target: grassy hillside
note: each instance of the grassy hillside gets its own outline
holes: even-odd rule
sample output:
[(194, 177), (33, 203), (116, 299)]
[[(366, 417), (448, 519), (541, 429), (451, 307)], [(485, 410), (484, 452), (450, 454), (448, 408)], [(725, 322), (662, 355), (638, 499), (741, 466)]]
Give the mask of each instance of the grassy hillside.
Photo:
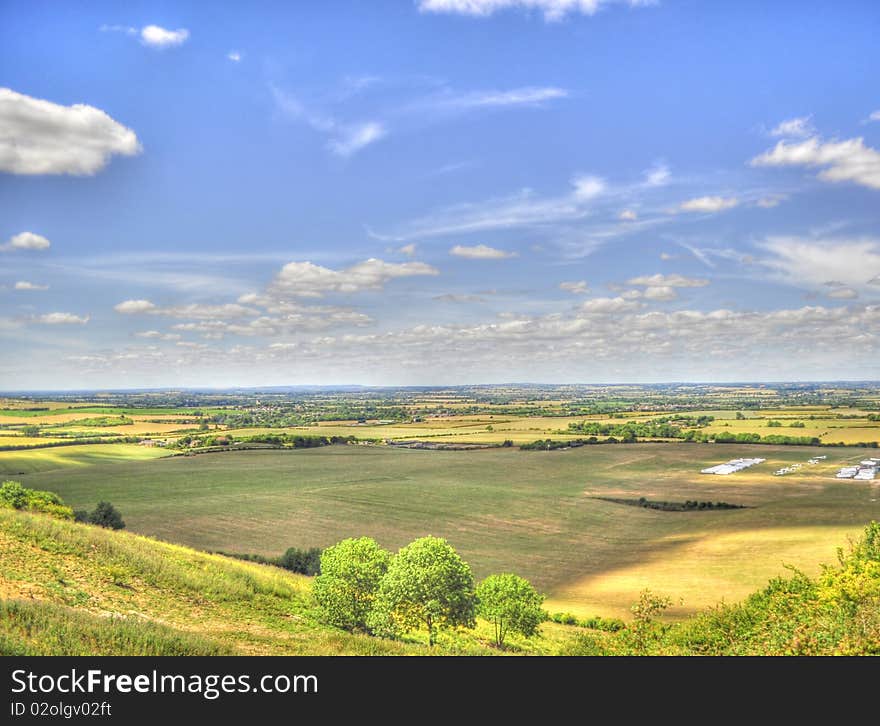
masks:
[[(309, 579), (266, 566), (234, 561), (120, 531), (112, 531), (20, 511), (0, 509), (0, 655), (165, 655), (288, 654), (486, 655), (500, 652), (488, 646), (492, 633), (490, 624), (480, 621), (476, 630), (442, 634), (436, 647), (425, 647), (423, 633), (399, 642), (336, 630), (320, 623), (309, 595)], [(678, 624), (664, 624), (656, 618), (660, 611), (643, 610), (625, 629), (612, 633), (545, 622), (538, 637), (511, 639), (507, 653), (588, 655), (609, 654), (880, 654), (880, 526), (873, 524), (856, 546), (840, 553), (838, 566), (826, 567), (814, 579), (798, 571), (774, 580), (742, 603), (716, 606)]]
[[(580, 614), (625, 617), (643, 587), (674, 597), (673, 617), (682, 617), (719, 600), (740, 600), (792, 564), (815, 575), (819, 563), (833, 560), (835, 549), (872, 519), (880, 519), (879, 482), (838, 481), (833, 475), (839, 465), (863, 458), (864, 450), (802, 447), (680, 444), (634, 444), (545, 452), (498, 449), (468, 452), (446, 452), (338, 446), (298, 451), (244, 451), (35, 471), (20, 478), (26, 486), (56, 491), (74, 508), (91, 508), (102, 498), (119, 507), (130, 530), (201, 549), (278, 555), (288, 547), (323, 547), (350, 536), (371, 536), (391, 550), (427, 533), (447, 538), (481, 577), (492, 572), (515, 571), (528, 578), (551, 597), (550, 608)], [(598, 496), (672, 501), (709, 500), (748, 505), (750, 509), (696, 512), (653, 511), (597, 500)], [(729, 477), (700, 475), (701, 468), (739, 456), (763, 456), (767, 462)], [(829, 458), (781, 478), (771, 472), (790, 463), (803, 463), (816, 453)]]

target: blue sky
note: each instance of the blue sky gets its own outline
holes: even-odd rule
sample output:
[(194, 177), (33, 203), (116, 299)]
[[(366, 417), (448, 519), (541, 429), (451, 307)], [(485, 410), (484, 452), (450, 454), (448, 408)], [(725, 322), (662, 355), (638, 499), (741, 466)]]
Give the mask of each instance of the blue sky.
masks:
[(880, 318), (880, 6), (873, 2), (745, 2), (554, 0), (403, 0), (378, 3), (11, 2), (0, 9), (0, 389), (363, 383), (392, 385), (522, 381), (814, 380), (879, 378)]

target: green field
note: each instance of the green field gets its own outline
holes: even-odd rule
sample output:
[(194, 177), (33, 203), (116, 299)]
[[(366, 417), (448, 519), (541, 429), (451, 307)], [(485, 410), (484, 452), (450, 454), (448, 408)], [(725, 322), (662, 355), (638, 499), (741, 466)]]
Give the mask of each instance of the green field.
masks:
[[(524, 452), (513, 449), (454, 452), (406, 450), (383, 447), (338, 446), (298, 451), (247, 451), (51, 469), (43, 462), (19, 478), (26, 486), (56, 491), (73, 507), (91, 507), (100, 499), (109, 499), (121, 510), (130, 530), (202, 549), (276, 555), (288, 547), (326, 546), (348, 536), (369, 535), (391, 549), (428, 533), (448, 538), (479, 575), (512, 570), (526, 576), (551, 596), (550, 609), (566, 609), (585, 615), (624, 615), (644, 586), (684, 600), (672, 613), (680, 615), (723, 599), (738, 600), (790, 564), (815, 572), (820, 562), (832, 562), (837, 547), (872, 519), (880, 519), (880, 483), (834, 480), (836, 466), (863, 458), (859, 449), (691, 444), (600, 445), (556, 452)], [(753, 507), (734, 511), (660, 512), (595, 500), (595, 495), (681, 501), (691, 499), (722, 501)], [(728, 477), (701, 475), (699, 469), (740, 456), (763, 456), (768, 462)], [(771, 471), (817, 454), (829, 457), (822, 463), (776, 478)], [(162, 453), (142, 448), (144, 458)]]

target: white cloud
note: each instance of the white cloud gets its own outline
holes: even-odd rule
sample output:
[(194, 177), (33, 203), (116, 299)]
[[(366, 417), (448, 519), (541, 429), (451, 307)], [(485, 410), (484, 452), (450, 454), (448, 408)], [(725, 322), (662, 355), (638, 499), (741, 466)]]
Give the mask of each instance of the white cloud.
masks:
[(416, 246), (414, 243), (410, 243), (402, 246), (396, 251), (407, 256), (412, 257), (416, 252)]
[(37, 316), (31, 319), (34, 322), (42, 324), (51, 325), (86, 324), (89, 320), (89, 316), (78, 316), (74, 314), (65, 312), (54, 312)]
[(180, 340), (182, 336), (180, 334), (168, 333), (163, 333), (157, 330), (150, 330), (146, 331), (135, 333), (135, 336), (140, 338), (161, 340), (170, 341), (175, 341)]
[(794, 138), (802, 138), (810, 136), (814, 134), (815, 130), (812, 124), (810, 115), (802, 117), (798, 117), (783, 121), (770, 131), (770, 135), (775, 137)]
[(141, 41), (146, 45), (157, 48), (162, 48), (178, 46), (182, 45), (188, 39), (190, 34), (187, 29), (169, 30), (156, 25), (147, 25), (141, 29), (140, 33)]
[(48, 249), (51, 245), (50, 241), (44, 236), (26, 231), (15, 235), (9, 239), (6, 243), (0, 245), (0, 252), (4, 252), (18, 250), (43, 250)]
[(237, 63), (241, 61), (243, 56), (241, 52), (233, 50), (226, 55), (227, 59), (233, 62)]
[(579, 306), (578, 310), (583, 313), (590, 315), (606, 315), (634, 311), (644, 306), (635, 300), (629, 300), (621, 296), (618, 296), (613, 298), (605, 297), (594, 298), (586, 301)]
[(618, 218), (622, 221), (634, 221), (638, 218), (636, 212), (630, 209), (625, 209), (619, 213)]
[(644, 172), (645, 180), (645, 184), (650, 187), (658, 187), (667, 184), (671, 176), (671, 173), (667, 165), (659, 163)]
[(677, 299), (678, 295), (674, 287), (670, 286), (652, 286), (646, 288), (643, 294), (643, 298), (654, 301), (669, 301)]
[(678, 210), (685, 212), (704, 212), (709, 213), (723, 211), (737, 206), (739, 202), (737, 198), (733, 197), (709, 196), (704, 196), (685, 201), (679, 205)]
[(845, 287), (838, 287), (827, 293), (828, 298), (841, 299), (855, 299), (859, 297), (859, 295), (857, 291), (851, 288)]
[(213, 319), (217, 318), (232, 319), (251, 317), (259, 314), (259, 310), (236, 303), (231, 303), (215, 305), (197, 303), (163, 307), (158, 306), (148, 300), (140, 299), (123, 301), (113, 308), (117, 313), (136, 315), (146, 314), (170, 317), (181, 319)]
[(862, 137), (839, 141), (822, 142), (819, 137), (814, 137), (799, 143), (778, 142), (774, 148), (752, 159), (751, 166), (790, 166), (823, 167), (817, 177), (825, 181), (833, 182), (850, 181), (871, 188), (880, 189), (880, 152), (873, 148), (865, 145)]
[(600, 195), (605, 189), (606, 185), (604, 180), (600, 177), (593, 175), (578, 175), (571, 181), (574, 188), (574, 196), (579, 200), (584, 201), (592, 199)]
[(293, 120), (304, 122), (314, 130), (329, 137), (327, 147), (331, 152), (344, 157), (351, 155), (386, 136), (388, 132), (385, 126), (377, 121), (371, 121), (352, 123), (343, 123), (332, 116), (308, 108), (294, 96), (272, 85), (270, 88), (277, 107), (284, 115)]
[(685, 288), (704, 287), (709, 285), (709, 280), (702, 278), (690, 278), (677, 274), (666, 275), (658, 273), (650, 276), (642, 276), (629, 279), (626, 284), (639, 286), (652, 287)]
[(443, 302), (462, 303), (479, 303), (486, 302), (484, 298), (477, 295), (463, 294), (442, 294), (431, 299)]
[(671, 253), (661, 252), (659, 256), (662, 261), (668, 261), (672, 260), (677, 259), (677, 255), (669, 254)]
[(876, 110), (869, 115), (868, 120), (871, 121), (880, 121), (880, 110)]
[[(381, 290), (391, 279), (414, 276), (438, 275), (439, 271), (423, 262), (388, 263), (378, 259), (371, 258), (341, 270), (335, 270), (307, 262), (291, 262), (284, 266), (266, 291), (271, 299), (282, 299), (286, 297), (321, 297), (326, 293), (354, 293), (366, 290)], [(259, 296), (248, 295), (240, 297), (239, 302), (265, 304), (264, 299)]]
[(785, 195), (773, 195), (771, 196), (759, 198), (755, 203), (758, 207), (767, 209), (774, 208), (787, 198)]
[(50, 289), (48, 285), (43, 285), (37, 284), (27, 281), (17, 281), (14, 285), (14, 290), (33, 291), (42, 291)]
[(53, 174), (93, 175), (105, 167), (112, 155), (134, 156), (140, 153), (142, 148), (134, 131), (118, 123), (102, 110), (83, 104), (66, 106), (18, 93), (8, 88), (0, 88), (0, 171), (24, 175)]
[(152, 312), (158, 309), (156, 305), (149, 300), (141, 299), (130, 299), (117, 304), (114, 308), (116, 312), (124, 314), (140, 314)]
[(586, 281), (580, 280), (582, 281), (566, 281), (559, 283), (559, 289), (578, 295), (587, 294), (590, 292), (589, 287)]
[(875, 276), (880, 274), (880, 240), (872, 239), (843, 240), (835, 239), (816, 240), (793, 237), (771, 237), (758, 245), (769, 254), (756, 260), (758, 264), (770, 270), (778, 280), (797, 287), (820, 288), (830, 281), (837, 283), (834, 287), (845, 286), (856, 290), (861, 289)]
[(457, 94), (449, 92), (428, 99), (427, 105), (444, 108), (457, 109), (467, 109), (487, 107), (534, 106), (547, 101), (569, 97), (569, 93), (566, 89), (555, 87), (522, 87), (503, 91), (498, 90), (478, 91)]
[(334, 153), (340, 156), (347, 157), (388, 135), (386, 128), (379, 122), (368, 122), (349, 126), (336, 126), (337, 138), (331, 139), (328, 143), (328, 148)]
[(450, 249), (449, 253), (454, 256), (470, 259), (504, 259), (516, 257), (517, 253), (498, 249), (482, 244), (474, 246), (455, 245)]
[(605, 181), (599, 177), (588, 175), (577, 175), (571, 179), (571, 189), (568, 193), (553, 197), (539, 197), (530, 189), (524, 189), (516, 194), (475, 203), (465, 203), (448, 206), (430, 215), (415, 219), (403, 225), (395, 235), (379, 235), (372, 231), (371, 236), (383, 239), (409, 239), (472, 233), (496, 229), (507, 229), (519, 227), (542, 227), (550, 224), (580, 220), (589, 215), (594, 201), (605, 191)]
[(625, 4), (631, 7), (639, 7), (653, 5), (658, 0), (417, 0), (419, 10), (426, 13), (451, 14), (480, 17), (490, 16), (497, 12), (511, 9), (527, 11), (537, 11), (542, 13), (547, 22), (560, 21), (570, 14), (594, 15), (602, 6), (616, 3)]

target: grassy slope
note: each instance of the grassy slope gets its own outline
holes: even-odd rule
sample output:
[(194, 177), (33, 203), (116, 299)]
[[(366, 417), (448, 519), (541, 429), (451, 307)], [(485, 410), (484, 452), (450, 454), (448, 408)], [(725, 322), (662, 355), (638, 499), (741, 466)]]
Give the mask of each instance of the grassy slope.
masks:
[[(420, 655), (431, 654), (496, 654), (489, 646), (492, 628), (482, 621), (475, 632), (441, 634), (438, 647), (429, 650), (420, 632), (398, 643), (344, 632), (320, 624), (309, 595), (310, 579), (279, 569), (207, 554), (122, 531), (118, 532), (0, 508), (0, 654), (163, 654), (167, 655), (214, 654)], [(537, 654), (556, 653), (570, 642), (575, 629), (545, 623), (542, 637), (527, 640), (515, 637), (510, 640), (511, 651)]]
[(92, 465), (134, 461), (145, 461), (170, 455), (165, 449), (145, 447), (134, 444), (85, 444), (20, 451), (0, 451), (0, 476), (5, 478), (38, 472), (56, 470), (68, 470), (79, 467), (87, 467)]
[[(678, 616), (723, 599), (737, 601), (792, 564), (814, 573), (819, 562), (833, 560), (835, 548), (880, 514), (878, 483), (834, 481), (835, 466), (859, 458), (866, 452), (850, 449), (721, 445), (644, 445), (595, 446), (549, 453), (506, 450), (439, 452), (337, 446), (314, 450), (236, 452), (49, 471), (18, 477), (28, 486), (56, 491), (73, 507), (90, 507), (103, 497), (121, 509), (130, 529), (202, 549), (276, 554), (291, 546), (326, 546), (347, 536), (370, 535), (390, 549), (429, 533), (448, 538), (478, 574), (512, 570), (527, 576), (552, 597), (550, 608), (590, 616), (596, 614), (623, 616), (645, 586), (684, 600), (672, 613)], [(693, 513), (655, 512), (594, 500), (596, 495), (676, 500), (707, 499), (753, 505), (755, 509)], [(699, 468), (745, 454), (768, 458), (765, 464), (729, 477), (699, 475)], [(829, 456), (824, 463), (782, 478), (770, 473), (786, 463), (804, 462), (817, 452)]]

